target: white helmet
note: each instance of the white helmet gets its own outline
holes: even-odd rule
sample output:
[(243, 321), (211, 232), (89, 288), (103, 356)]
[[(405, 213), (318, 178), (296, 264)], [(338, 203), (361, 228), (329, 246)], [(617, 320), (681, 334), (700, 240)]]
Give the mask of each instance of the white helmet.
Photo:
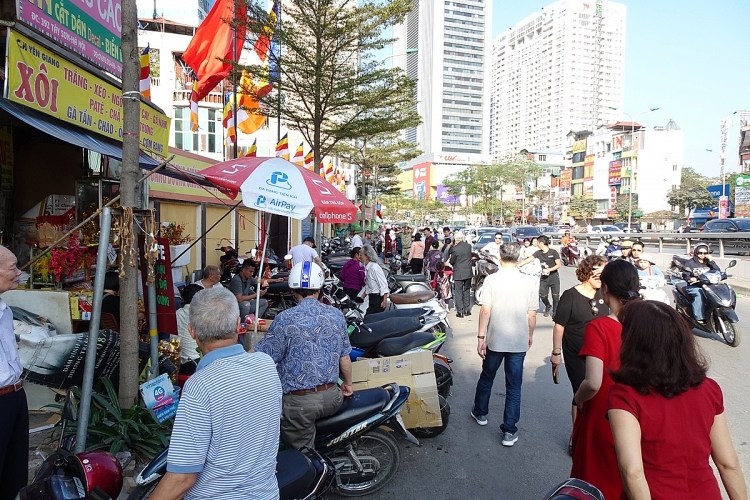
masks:
[(319, 290), (324, 285), (324, 275), (323, 271), (319, 265), (313, 262), (307, 261), (294, 265), (289, 274), (288, 280), (288, 284), (291, 289), (302, 289)]

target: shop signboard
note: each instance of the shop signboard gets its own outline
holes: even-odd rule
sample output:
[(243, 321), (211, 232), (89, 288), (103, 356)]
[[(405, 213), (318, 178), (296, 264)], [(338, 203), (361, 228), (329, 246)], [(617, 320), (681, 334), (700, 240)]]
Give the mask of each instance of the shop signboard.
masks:
[(593, 154), (585, 156), (584, 161), (584, 181), (593, 181), (594, 177), (594, 167), (596, 155)]
[(413, 179), (414, 191), (418, 199), (422, 199), (429, 200), (429, 194), (431, 163), (427, 162), (413, 165)]
[(563, 189), (571, 187), (572, 169), (566, 169), (561, 171), (560, 178), (559, 187)]
[(572, 152), (574, 153), (586, 151), (586, 147), (587, 143), (586, 139), (582, 139), (582, 140), (575, 141), (572, 148)]
[[(9, 30), (8, 41), (8, 57), (6, 95), (8, 99), (82, 128), (122, 142), (123, 129), (122, 90), (90, 73), (52, 52), (40, 44), (16, 32)], [(143, 149), (166, 157), (169, 137), (169, 120), (164, 114), (149, 106), (142, 104), (140, 108), (140, 144)]]
[[(177, 327), (173, 280), (172, 281), (170, 246), (168, 238), (157, 238), (158, 255), (154, 267), (154, 280), (156, 295), (157, 332), (174, 335), (178, 333)], [(147, 272), (145, 264), (145, 237), (139, 236), (139, 251), (141, 266), (141, 272), (144, 294), (147, 293)], [(148, 300), (144, 300), (148, 315)]]
[(121, 31), (121, 0), (17, 0), (17, 20), (44, 34), (80, 55), (94, 65), (120, 77), (122, 72)]
[(12, 190), (14, 181), (13, 171), (14, 167), (13, 138), (12, 127), (7, 127), (0, 127), (0, 188), (4, 190)]
[[(203, 187), (187, 178), (181, 179), (176, 179), (157, 172), (149, 177), (149, 198), (184, 201), (199, 203), (220, 204), (231, 200), (215, 188)], [(168, 156), (174, 156), (170, 164), (188, 173), (199, 174), (203, 170), (216, 163), (215, 160), (177, 149), (178, 148), (168, 147)]]
[(735, 198), (734, 202), (735, 208), (735, 217), (750, 217), (750, 175), (738, 175), (735, 181)]
[(622, 160), (616, 160), (610, 162), (609, 166), (608, 185), (612, 186), (621, 184), (621, 180)]

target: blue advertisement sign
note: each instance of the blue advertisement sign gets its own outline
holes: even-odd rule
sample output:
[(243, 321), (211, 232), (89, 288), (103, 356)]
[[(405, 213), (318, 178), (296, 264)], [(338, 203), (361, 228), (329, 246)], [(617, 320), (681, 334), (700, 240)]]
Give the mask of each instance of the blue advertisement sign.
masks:
[(718, 200), (722, 196), (729, 196), (730, 192), (730, 187), (729, 183), (724, 185), (713, 185), (706, 187), (707, 191), (711, 194), (714, 199)]

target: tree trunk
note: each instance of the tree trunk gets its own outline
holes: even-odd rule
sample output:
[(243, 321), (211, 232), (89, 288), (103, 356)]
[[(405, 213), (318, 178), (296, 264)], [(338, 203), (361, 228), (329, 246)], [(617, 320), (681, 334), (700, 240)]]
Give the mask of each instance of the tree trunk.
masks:
[[(121, 44), (123, 61), (122, 89), (123, 93), (123, 152), (121, 178), (121, 207), (134, 207), (136, 203), (137, 183), (141, 172), (138, 165), (139, 149), (140, 110), (139, 79), (140, 68), (137, 41), (137, 13), (135, 0), (122, 0), (122, 40)], [(120, 330), (120, 348), (119, 403), (122, 408), (129, 408), (137, 401), (138, 389), (138, 346), (137, 289), (138, 269), (125, 263), (125, 277), (120, 279), (120, 315), (121, 319)]]

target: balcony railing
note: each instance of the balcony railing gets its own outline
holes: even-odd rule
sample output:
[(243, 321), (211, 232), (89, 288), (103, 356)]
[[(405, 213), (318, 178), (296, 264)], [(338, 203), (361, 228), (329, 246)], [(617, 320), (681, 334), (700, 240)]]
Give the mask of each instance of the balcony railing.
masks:
[[(200, 102), (204, 102), (223, 105), (224, 104), (223, 95), (221, 92), (210, 92), (207, 96), (203, 98)], [(184, 101), (189, 101), (191, 96), (192, 90), (175, 90), (173, 93), (173, 102)]]

